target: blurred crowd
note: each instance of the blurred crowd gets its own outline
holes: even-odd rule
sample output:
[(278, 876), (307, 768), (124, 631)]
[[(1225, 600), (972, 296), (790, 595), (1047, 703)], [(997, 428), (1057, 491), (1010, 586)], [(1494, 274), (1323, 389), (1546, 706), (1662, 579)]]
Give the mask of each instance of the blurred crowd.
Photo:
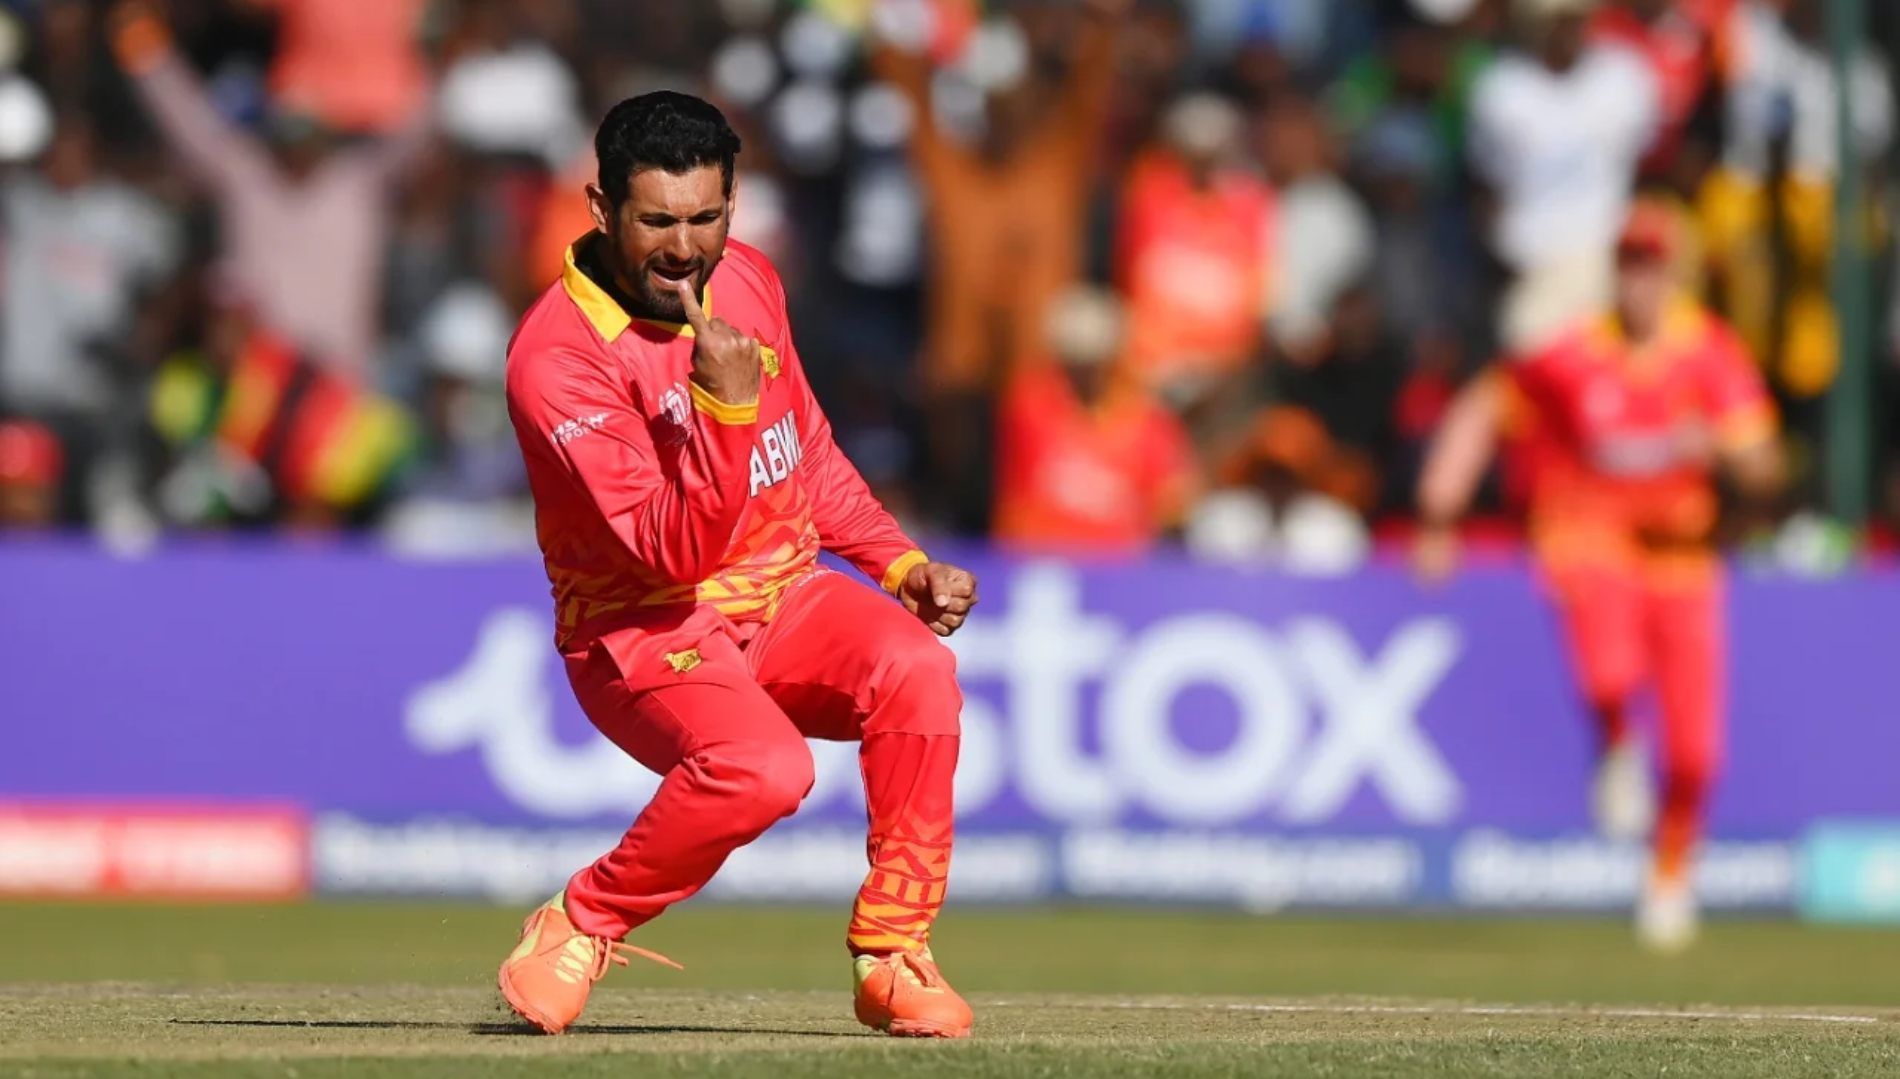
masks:
[[(437, 0), (5, 0), (0, 18), (0, 527), (84, 527), (129, 544), (175, 529), (371, 530), (412, 551), (463, 552), (532, 546), (531, 511), (498, 384), (515, 316), (557, 276), (566, 245), (586, 231), (592, 124), (615, 100), (653, 88), (690, 89), (719, 103), (743, 138), (734, 235), (765, 250), (784, 272), (801, 349), (845, 451), (891, 508), (922, 535), (990, 536), (1016, 547), (1128, 552), (1175, 540), (1204, 555), (1324, 569), (1354, 564), (1385, 530), (1403, 530), (1419, 455), (1455, 389), (1481, 367), (1527, 353), (1607, 300), (1616, 235), (1639, 196), (1680, 218), (1679, 281), (1736, 325), (1775, 388), (1798, 471), (1789, 511), (1819, 503), (1830, 391), (1841, 370), (1864, 371), (1866, 484), (1876, 518), (1900, 522), (1900, 289), (1890, 286), (1894, 90), (1882, 45), (1900, 34), (1895, 4), (1840, 5), (1865, 21), (1832, 28), (1824, 0)], [(1867, 294), (1871, 332), (1845, 334), (1838, 296)], [(1850, 172), (1867, 197), (1856, 212), (1836, 212), (1836, 184)], [(1841, 251), (1858, 253), (1867, 275), (1843, 283)], [(1508, 512), (1508, 479), (1488, 497)]]

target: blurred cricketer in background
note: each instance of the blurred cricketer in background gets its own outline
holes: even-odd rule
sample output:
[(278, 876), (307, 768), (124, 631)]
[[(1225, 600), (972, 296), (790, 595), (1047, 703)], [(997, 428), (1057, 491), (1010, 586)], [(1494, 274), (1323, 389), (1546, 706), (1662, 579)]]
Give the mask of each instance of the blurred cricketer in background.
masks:
[[(574, 875), (562, 893), (531, 914), (498, 979), (506, 1002), (527, 1021), (556, 1034), (579, 1017), (593, 983), (627, 951), (671, 962), (620, 942), (631, 931), (700, 890), (731, 853), (795, 810), (814, 780), (806, 737), (858, 740), (869, 809), (869, 868), (848, 927), (860, 1021), (898, 1036), (967, 1035), (972, 1013), (934, 966), (928, 938), (947, 883), (961, 701), (951, 653), (936, 639), (958, 628), (977, 597), (971, 574), (927, 559), (880, 506), (836, 446), (791, 340), (781, 279), (760, 252), (729, 238), (738, 139), (716, 108), (693, 96), (659, 91), (615, 105), (597, 131), (598, 182), (586, 190), (596, 229), (572, 246), (563, 275), (525, 315), (508, 350), (507, 398), (535, 498), (538, 536), (556, 603), (557, 641), (577, 697), (596, 728), (664, 781), (616, 848)], [(816, 563), (821, 549), (837, 552), (901, 600), (902, 605)]]
[[(1611, 837), (1636, 838), (1653, 829), (1651, 864), (1637, 913), (1637, 934), (1647, 945), (1670, 951), (1690, 944), (1698, 927), (1690, 864), (1723, 746), (1726, 641), (1721, 560), (1714, 544), (1720, 474), (1747, 500), (1768, 498), (1780, 487), (1782, 472), (1773, 408), (1758, 372), (1731, 329), (1676, 290), (1669, 262), (1676, 240), (1673, 219), (1660, 205), (1638, 204), (1618, 240), (1614, 309), (1561, 335), (1547, 347), (1476, 380), (1453, 404), (1422, 471), (1418, 500), (1425, 525), (1417, 555), (1427, 576), (1447, 573), (1456, 559), (1452, 527), (1468, 505), (1503, 432), (1517, 439), (1532, 469), (1529, 516), (1532, 547), (1549, 593), (1559, 610), (1581, 690), (1598, 726), (1600, 751), (1593, 801), (1599, 827)], [(1662, 799), (1658, 819), (1646, 761), (1632, 734), (1632, 702), (1645, 686), (1653, 686), (1660, 709)]]

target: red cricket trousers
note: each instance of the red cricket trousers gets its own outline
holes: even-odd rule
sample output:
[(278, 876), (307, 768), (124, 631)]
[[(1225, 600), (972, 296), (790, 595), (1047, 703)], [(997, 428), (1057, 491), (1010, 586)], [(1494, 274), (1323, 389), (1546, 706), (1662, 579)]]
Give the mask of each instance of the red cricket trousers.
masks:
[(571, 684), (588, 717), (605, 736), (664, 780), (615, 849), (572, 876), (566, 891), (567, 912), (580, 930), (615, 940), (700, 890), (733, 851), (795, 811), (813, 783), (813, 762), (805, 737), (858, 741), (869, 814), (868, 873), (856, 901), (846, 940), (854, 955), (923, 948), (943, 897), (952, 843), (952, 794), (961, 706), (952, 653), (920, 621), (887, 597), (839, 573), (820, 572), (793, 585), (774, 618), (765, 624), (737, 624), (703, 606), (676, 624), (614, 634), (566, 657)]
[(1550, 573), (1577, 675), (1588, 703), (1601, 715), (1624, 716), (1637, 692), (1653, 686), (1658, 704), (1662, 803), (1655, 843), (1659, 865), (1672, 872), (1682, 869), (1700, 832), (1703, 812), (1723, 754), (1726, 678), (1725, 595), (1718, 567), (1677, 563), (1567, 567)]

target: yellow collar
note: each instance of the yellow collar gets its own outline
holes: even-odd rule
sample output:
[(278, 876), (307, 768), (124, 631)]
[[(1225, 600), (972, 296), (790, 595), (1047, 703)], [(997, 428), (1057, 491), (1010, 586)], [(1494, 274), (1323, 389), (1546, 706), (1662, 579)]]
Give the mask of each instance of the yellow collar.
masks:
[[(576, 264), (576, 251), (583, 245), (594, 241), (601, 234), (591, 232), (570, 245), (566, 250), (561, 281), (565, 292), (606, 342), (613, 342), (634, 320), (678, 336), (693, 337), (695, 333), (691, 325), (630, 316), (613, 297)], [(709, 283), (702, 291), (701, 307), (710, 318), (712, 311), (711, 289)]]
[[(1670, 298), (1656, 333), (1644, 347), (1675, 346), (1691, 341), (1702, 326), (1702, 310), (1694, 300), (1680, 294)], [(1614, 347), (1628, 346), (1629, 342), (1615, 314), (1611, 312), (1603, 315), (1597, 326), (1599, 339)]]
[(1703, 309), (1686, 295), (1678, 295), (1671, 300), (1656, 334), (1647, 342), (1636, 346), (1628, 340), (1614, 313), (1607, 313), (1597, 321), (1594, 333), (1600, 356), (1618, 363), (1638, 375), (1647, 376), (1660, 373), (1668, 361), (1680, 353), (1681, 348), (1693, 342), (1704, 325)]

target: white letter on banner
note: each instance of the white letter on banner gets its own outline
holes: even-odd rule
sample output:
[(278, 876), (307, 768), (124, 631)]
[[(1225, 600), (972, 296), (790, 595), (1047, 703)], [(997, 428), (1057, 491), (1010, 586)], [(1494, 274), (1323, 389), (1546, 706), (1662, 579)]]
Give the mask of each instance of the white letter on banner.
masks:
[(985, 700), (966, 694), (960, 720), (961, 735), (954, 781), (954, 816), (959, 819), (980, 813), (1000, 792), (1007, 778), (1007, 749), (1003, 742), (1003, 726), (994, 708)]
[[(1303, 725), (1300, 702), (1273, 639), (1255, 623), (1234, 614), (1206, 613), (1179, 617), (1147, 629), (1132, 652), (1120, 659), (1102, 694), (1102, 736), (1105, 749), (1126, 787), (1136, 791), (1150, 810), (1172, 822), (1203, 824), (1231, 823), (1260, 808), (1272, 796), (1293, 753)], [(1240, 729), (1234, 745), (1214, 755), (1183, 750), (1171, 730), (1171, 704), (1184, 686), (1198, 682), (1222, 687), (1239, 707)]]
[(1461, 642), (1454, 626), (1444, 619), (1423, 619), (1408, 624), (1395, 633), (1381, 655), (1363, 665), (1355, 642), (1333, 622), (1304, 618), (1292, 625), (1289, 635), (1309, 685), (1322, 701), (1325, 720), (1317, 746), (1299, 770), (1283, 808), (1286, 818), (1300, 822), (1324, 821), (1343, 806), (1362, 775), (1378, 784), (1397, 815), (1411, 825), (1444, 823), (1456, 812), (1462, 792), (1449, 767), (1417, 725), (1417, 711), (1457, 658)]
[(553, 731), (554, 709), (545, 683), (550, 629), (545, 615), (513, 607), (497, 610), (484, 620), (472, 652), (457, 671), (414, 690), (404, 704), (404, 728), (412, 744), (425, 752), (439, 754), (475, 747), (494, 786), (516, 806), (552, 817), (580, 817), (608, 811), (635, 812), (649, 800), (660, 781), (605, 739), (589, 738), (584, 746), (563, 745)]
[(1116, 648), (1120, 636), (1113, 621), (1081, 612), (1077, 575), (1062, 566), (1049, 564), (1023, 567), (1010, 581), (1006, 619), (973, 621), (949, 641), (966, 675), (976, 679), (995, 671), (1003, 675), (1007, 686), (1006, 710), (1012, 725), (1019, 790), (1025, 801), (1040, 814), (1064, 824), (1110, 821), (1120, 809), (1121, 796), (1103, 766), (1080, 752), (1081, 682), (1101, 669)]
[(823, 806), (841, 810), (862, 809), (865, 803), (857, 743), (813, 739), (806, 742), (813, 756), (814, 782), (803, 804), (804, 809), (816, 810)]

